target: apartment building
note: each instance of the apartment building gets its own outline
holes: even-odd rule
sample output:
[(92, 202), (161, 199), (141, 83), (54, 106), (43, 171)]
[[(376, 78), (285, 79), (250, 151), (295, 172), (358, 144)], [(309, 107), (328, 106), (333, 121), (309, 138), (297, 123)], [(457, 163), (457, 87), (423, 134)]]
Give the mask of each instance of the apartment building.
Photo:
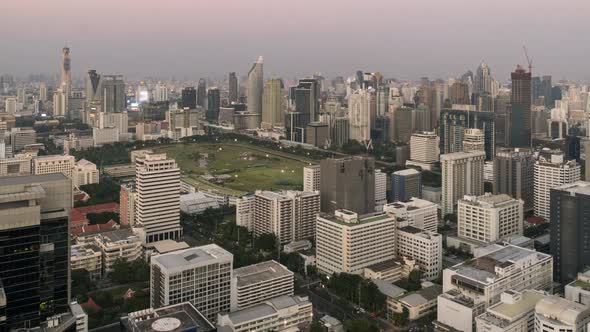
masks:
[(396, 239), (397, 255), (402, 257), (406, 257), (415, 261), (417, 265), (423, 274), (423, 278), (429, 280), (433, 280), (438, 278), (442, 269), (442, 236), (438, 233), (422, 230), (412, 226), (406, 226), (397, 229)]
[(124, 259), (130, 262), (140, 258), (142, 255), (142, 240), (129, 229), (119, 229), (113, 231), (105, 232), (97, 234), (94, 238), (94, 243), (101, 250), (102, 254), (103, 270), (106, 274), (112, 271), (114, 262), (118, 259)]
[(246, 195), (236, 200), (236, 225), (241, 226), (248, 228), (249, 231), (253, 231), (253, 222), (255, 206), (255, 195)]
[(475, 151), (473, 152), (458, 152), (441, 155), (442, 181), (442, 212), (443, 216), (450, 213), (454, 213), (457, 201), (465, 195), (474, 195), (478, 196), (483, 194), (483, 173), (485, 158), (485, 152), (481, 151)]
[(406, 220), (408, 225), (427, 231), (436, 232), (438, 223), (438, 209), (436, 204), (426, 200), (414, 197), (406, 201), (400, 201), (393, 203), (386, 204), (383, 211), (392, 214), (396, 216), (396, 218)]
[(70, 267), (71, 271), (82, 270), (88, 271), (91, 280), (97, 280), (101, 278), (103, 266), (102, 265), (102, 252), (95, 244), (79, 244), (77, 245), (72, 245), (70, 249)]
[(440, 151), (439, 149), (440, 141), (438, 135), (434, 132), (420, 132), (412, 134), (410, 141), (410, 160), (406, 161), (406, 166), (417, 166), (424, 170), (433, 170), (435, 165), (439, 160)]
[(311, 165), (303, 167), (303, 191), (308, 192), (320, 191), (320, 177), (321, 171), (320, 165)]

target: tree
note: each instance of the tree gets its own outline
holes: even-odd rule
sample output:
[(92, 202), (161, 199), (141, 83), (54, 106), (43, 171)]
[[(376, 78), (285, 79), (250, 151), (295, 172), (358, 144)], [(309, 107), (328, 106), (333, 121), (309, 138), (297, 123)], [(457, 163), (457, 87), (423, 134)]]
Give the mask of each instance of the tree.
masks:
[(321, 324), (318, 320), (313, 320), (311, 324), (310, 325), (310, 332), (323, 332), (324, 330), (324, 329)]
[(118, 223), (120, 222), (119, 213), (113, 212), (104, 212), (102, 213), (89, 213), (85, 216), (89, 221), (90, 225), (103, 224), (107, 223), (111, 220), (113, 220)]
[(402, 312), (403, 313), (394, 313), (393, 318), (394, 325), (399, 326), (403, 326), (407, 324), (409, 316), (409, 311), (404, 305)]
[(408, 278), (410, 283), (411, 282), (416, 284), (420, 284), (421, 283), (421, 279), (422, 273), (420, 270), (416, 269), (415, 269), (411, 271)]
[(356, 320), (349, 320), (345, 322), (345, 328), (347, 332), (378, 332), (379, 330), (378, 328), (371, 324), (368, 320), (358, 319)]
[(268, 234), (263, 234), (257, 237), (255, 240), (254, 246), (259, 250), (266, 251), (271, 251), (276, 250), (277, 243), (277, 239), (275, 235), (270, 233), (266, 233)]

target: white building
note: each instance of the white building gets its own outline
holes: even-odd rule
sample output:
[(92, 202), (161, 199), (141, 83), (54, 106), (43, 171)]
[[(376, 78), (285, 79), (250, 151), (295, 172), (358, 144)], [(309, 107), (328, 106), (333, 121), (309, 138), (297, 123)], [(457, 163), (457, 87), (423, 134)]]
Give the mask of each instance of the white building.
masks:
[(485, 139), (484, 132), (480, 129), (469, 128), (464, 130), (463, 143), (463, 152), (485, 151)]
[(590, 270), (586, 270), (585, 272), (579, 273), (576, 279), (567, 285), (565, 287), (565, 298), (569, 300), (583, 304), (590, 307)]
[(396, 253), (395, 242), (396, 223), (395, 218), (384, 213), (359, 217), (356, 213), (345, 210), (336, 210), (334, 215), (321, 214), (317, 217), (316, 232), (316, 263), (319, 270), (324, 273), (329, 274), (341, 272), (359, 274), (363, 273), (363, 269), (371, 265), (393, 259)]
[(546, 297), (537, 303), (535, 309), (535, 332), (554, 332), (559, 331), (586, 332), (590, 323), (590, 307), (585, 305), (564, 299), (554, 295)]
[(75, 163), (75, 159), (73, 156), (65, 155), (50, 155), (48, 156), (44, 156), (36, 157), (32, 159), (33, 170), (33, 174), (38, 175), (57, 173), (61, 173), (67, 176), (71, 179), (73, 178), (73, 175)]
[(81, 159), (75, 164), (73, 172), (73, 181), (74, 185), (78, 187), (83, 185), (94, 184), (99, 184), (99, 172), (95, 164), (85, 159)]
[(114, 262), (118, 259), (123, 259), (130, 262), (142, 257), (142, 240), (129, 229), (120, 229), (112, 231), (98, 234), (94, 237), (94, 242), (101, 251), (102, 255), (103, 271), (106, 273), (112, 272)]
[(231, 311), (241, 310), (264, 302), (270, 299), (285, 295), (290, 296), (294, 295), (294, 274), (278, 262), (271, 260), (233, 270), (232, 284), (231, 305)]
[(193, 215), (203, 213), (206, 209), (211, 208), (215, 209), (221, 207), (216, 199), (208, 197), (201, 192), (195, 192), (180, 196), (180, 210), (186, 214)]
[(447, 214), (455, 212), (455, 205), (459, 199), (465, 195), (482, 195), (484, 183), (483, 178), (483, 168), (485, 160), (485, 151), (477, 151), (475, 152), (459, 152), (441, 155), (442, 181), (442, 212), (443, 216)]
[(144, 227), (144, 242), (148, 243), (168, 239), (178, 239), (182, 233), (182, 228), (180, 224), (180, 171), (174, 159), (167, 158), (166, 154), (155, 154), (147, 152), (142, 156), (135, 158), (136, 166), (136, 188), (137, 192), (135, 210), (136, 221), (134, 225)]
[(396, 237), (397, 255), (414, 260), (416, 264), (423, 273), (423, 278), (429, 280), (433, 280), (438, 278), (442, 269), (442, 236), (437, 233), (423, 230), (410, 226), (397, 229)]
[(231, 287), (233, 255), (224, 249), (214, 244), (191, 248), (151, 257), (151, 277), (150, 281), (151, 307), (158, 308), (184, 302), (191, 302), (200, 313), (212, 322), (216, 320), (218, 312), (230, 312)]
[(349, 125), (349, 139), (361, 142), (365, 142), (370, 140), (371, 126), (371, 116), (370, 112), (371, 106), (371, 94), (367, 90), (359, 89), (351, 94), (348, 101), (349, 109), (348, 113)]
[(119, 141), (119, 129), (115, 127), (107, 127), (103, 128), (93, 127), (92, 129), (94, 145), (96, 147), (101, 146), (107, 144), (111, 144)]
[(255, 236), (263, 234), (274, 234), (279, 240), (281, 244), (315, 237), (315, 222), (316, 216), (320, 211), (320, 196), (319, 192), (284, 191), (277, 192), (267, 191), (256, 191), (254, 205), (253, 231)]
[(542, 292), (534, 290), (526, 290), (520, 292), (509, 290), (501, 294), (500, 302), (487, 308), (484, 313), (476, 317), (476, 331), (489, 332), (534, 332), (534, 317), (536, 304), (544, 298), (546, 294)]
[(375, 178), (375, 212), (379, 212), (383, 211), (383, 207), (387, 202), (386, 192), (387, 190), (387, 174), (378, 169), (376, 169), (374, 174)]
[(581, 179), (581, 166), (574, 160), (567, 161), (562, 151), (549, 151), (545, 150), (540, 153), (539, 158), (535, 163), (534, 170), (534, 210), (536, 215), (542, 217), (547, 221), (550, 221), (550, 193), (551, 189), (559, 185), (572, 183)]
[(506, 194), (492, 195), (488, 193), (482, 196), (471, 196), (467, 195), (458, 201), (458, 237), (479, 241), (486, 243), (494, 242), (503, 238), (514, 235), (522, 235), (524, 222), (523, 207), (523, 201), (512, 198)]
[(406, 161), (406, 166), (416, 166), (420, 167), (424, 170), (432, 170), (434, 166), (439, 160), (440, 151), (439, 148), (439, 138), (435, 132), (421, 132), (412, 134), (410, 141), (410, 160)]
[(424, 230), (432, 232), (436, 232), (438, 223), (437, 205), (429, 201), (419, 198), (413, 197), (409, 200), (404, 202), (398, 202), (386, 204), (384, 207), (384, 212), (394, 214), (397, 218), (406, 220), (408, 225)]
[(230, 313), (224, 313), (220, 312), (217, 319), (217, 331), (222, 332), (247, 332), (286, 331), (295, 331), (306, 330), (313, 319), (313, 315), (312, 304), (307, 297), (297, 296), (281, 296), (248, 308)]
[(0, 158), (0, 176), (14, 176), (31, 175), (31, 163), (32, 157), (28, 154), (18, 154), (12, 158)]
[(16, 98), (12, 97), (8, 97), (5, 101), (5, 112), (8, 114), (12, 115), (16, 114), (17, 108), (17, 102)]
[(314, 192), (320, 190), (320, 165), (312, 165), (303, 167), (303, 191), (308, 192)]
[(255, 195), (246, 195), (236, 200), (236, 225), (241, 226), (248, 228), (248, 230), (253, 231), (253, 223), (255, 204)]
[(53, 97), (53, 115), (57, 117), (65, 117), (67, 113), (67, 98), (68, 98), (67, 94), (63, 89), (59, 88), (54, 92)]

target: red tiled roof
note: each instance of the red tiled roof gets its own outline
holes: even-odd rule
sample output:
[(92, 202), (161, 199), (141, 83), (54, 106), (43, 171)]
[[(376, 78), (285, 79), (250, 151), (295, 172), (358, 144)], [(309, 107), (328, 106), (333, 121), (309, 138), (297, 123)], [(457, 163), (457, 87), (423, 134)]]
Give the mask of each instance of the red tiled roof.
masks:
[(119, 213), (119, 204), (115, 202), (106, 203), (87, 206), (75, 208), (72, 209), (70, 215), (70, 223), (73, 228), (77, 228), (89, 224), (89, 220), (85, 217), (89, 213), (95, 213), (114, 212)]
[(96, 233), (113, 230), (113, 229), (117, 229), (118, 225), (115, 221), (111, 219), (109, 222), (103, 224), (89, 225), (84, 225), (80, 227), (76, 228), (70, 230), (71, 235), (79, 236), (81, 235), (85, 235), (89, 233)]
[(101, 308), (90, 296), (86, 302), (81, 304), (81, 306), (85, 309), (90, 309), (94, 311), (99, 311), (103, 309)]
[(540, 224), (544, 222), (545, 222), (544, 218), (537, 216), (533, 216), (526, 219), (528, 223), (535, 224)]

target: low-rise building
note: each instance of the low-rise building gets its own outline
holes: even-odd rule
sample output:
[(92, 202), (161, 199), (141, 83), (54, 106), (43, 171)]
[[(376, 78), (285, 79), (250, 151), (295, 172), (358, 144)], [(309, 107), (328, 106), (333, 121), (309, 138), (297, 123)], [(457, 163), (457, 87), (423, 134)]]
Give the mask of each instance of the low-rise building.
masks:
[(535, 332), (573, 331), (578, 332), (587, 331), (590, 320), (590, 308), (589, 306), (578, 303), (553, 295), (546, 297), (538, 302), (535, 307)]
[(413, 197), (406, 201), (402, 201), (386, 204), (383, 211), (394, 214), (398, 218), (407, 220), (409, 226), (411, 226), (428, 231), (435, 232), (437, 231), (438, 219), (438, 208), (435, 203), (415, 197)]
[(32, 164), (33, 174), (38, 175), (58, 173), (63, 173), (72, 180), (75, 163), (75, 159), (73, 156), (65, 155), (49, 155), (47, 156), (42, 156), (36, 157), (32, 159)]
[(476, 317), (476, 330), (484, 332), (505, 332), (528, 331), (534, 331), (534, 316), (536, 304), (544, 298), (546, 294), (542, 292), (534, 290), (526, 290), (519, 292), (510, 290), (501, 294), (501, 298), (500, 302), (486, 309), (486, 312)]
[(388, 319), (393, 320), (393, 315), (396, 313), (403, 313), (404, 309), (407, 309), (409, 314), (408, 318), (410, 321), (419, 319), (432, 313), (436, 312), (437, 302), (437, 298), (442, 292), (442, 286), (429, 282), (423, 282), (421, 289), (392, 298), (388, 297), (387, 304), (387, 313)]
[(194, 215), (202, 213), (209, 208), (216, 209), (220, 207), (217, 200), (212, 198), (208, 197), (201, 192), (195, 192), (180, 196), (180, 208), (182, 212), (190, 215)]
[(412, 226), (405, 226), (397, 230), (396, 238), (397, 248), (397, 255), (401, 257), (405, 257), (415, 261), (417, 265), (423, 274), (423, 279), (432, 280), (439, 278), (442, 268), (442, 236), (437, 233), (421, 230)]
[(290, 296), (294, 294), (294, 274), (281, 264), (273, 260), (238, 268), (233, 271), (232, 286), (231, 311), (241, 310), (255, 305), (276, 297), (286, 295)]
[(364, 278), (374, 280), (380, 280), (392, 282), (396, 282), (409, 277), (410, 272), (417, 268), (415, 260), (413, 260), (407, 257), (397, 257), (397, 258), (365, 267), (363, 273)]
[(0, 176), (16, 176), (31, 175), (31, 161), (32, 157), (28, 154), (18, 154), (11, 158), (0, 158)]
[(113, 270), (113, 263), (119, 258), (124, 259), (130, 262), (142, 257), (142, 244), (141, 239), (128, 229), (120, 229), (112, 231), (98, 234), (94, 239), (96, 244), (100, 249), (103, 255), (103, 270), (106, 274)]
[(74, 185), (78, 187), (83, 185), (94, 184), (99, 184), (99, 172), (95, 164), (85, 159), (80, 159), (75, 165), (73, 171), (73, 181)]
[(590, 306), (590, 270), (586, 270), (585, 272), (579, 273), (576, 279), (567, 285), (565, 287), (565, 298), (569, 300), (589, 306)]
[(83, 245), (72, 245), (70, 251), (71, 251), (70, 258), (70, 263), (71, 271), (80, 270), (84, 270), (88, 271), (91, 280), (96, 280), (101, 278), (102, 274), (102, 253), (100, 249), (96, 245), (92, 244), (87, 244)]
[(217, 321), (217, 332), (237, 332), (292, 331), (296, 331), (308, 327), (311, 322), (313, 317), (312, 304), (307, 297), (297, 296), (282, 296), (268, 300), (263, 303), (244, 309), (229, 313), (219, 313)]
[(121, 322), (120, 326), (122, 332), (151, 332), (192, 331), (207, 332), (214, 331), (215, 327), (189, 302), (185, 302), (158, 308), (150, 308), (130, 313), (126, 316), (121, 318)]

